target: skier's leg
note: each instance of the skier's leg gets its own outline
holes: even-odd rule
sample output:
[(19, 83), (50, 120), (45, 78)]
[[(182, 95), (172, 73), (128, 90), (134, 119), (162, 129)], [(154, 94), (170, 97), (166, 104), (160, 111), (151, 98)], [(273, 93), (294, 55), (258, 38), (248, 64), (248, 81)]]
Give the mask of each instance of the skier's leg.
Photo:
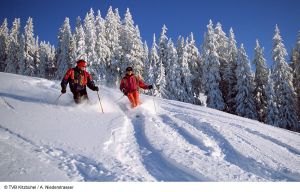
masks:
[(85, 87), (84, 89), (80, 91), (81, 95), (81, 100), (88, 101), (89, 101), (88, 95)]
[(128, 93), (127, 96), (131, 104), (132, 109), (134, 106), (135, 108), (135, 100), (133, 94), (134, 93)]
[(133, 93), (135, 103), (135, 107), (136, 106), (140, 104), (139, 96), (139, 93), (140, 92), (136, 91)]
[(71, 92), (73, 93), (73, 97), (76, 104), (79, 104), (81, 100), (80, 97), (80, 92), (74, 91), (75, 92)]

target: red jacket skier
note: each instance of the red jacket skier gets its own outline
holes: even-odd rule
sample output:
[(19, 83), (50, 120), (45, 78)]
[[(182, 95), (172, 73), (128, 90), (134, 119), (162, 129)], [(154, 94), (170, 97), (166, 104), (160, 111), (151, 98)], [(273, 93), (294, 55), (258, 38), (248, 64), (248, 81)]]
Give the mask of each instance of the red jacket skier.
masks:
[(75, 68), (72, 68), (67, 71), (61, 82), (61, 88), (62, 88), (61, 92), (62, 94), (66, 93), (66, 89), (68, 82), (71, 91), (73, 94), (73, 96), (75, 103), (79, 104), (83, 100), (88, 100), (88, 94), (87, 96), (86, 86), (88, 86), (91, 90), (95, 91), (99, 91), (99, 88), (97, 87), (92, 79), (91, 75), (85, 70), (87, 63), (83, 60), (78, 60)]
[(139, 87), (143, 89), (152, 89), (153, 87), (152, 85), (148, 85), (143, 82), (141, 78), (135, 75), (134, 75), (132, 67), (127, 67), (126, 70), (126, 74), (122, 79), (120, 85), (120, 89), (128, 98), (131, 103), (132, 108), (133, 108), (140, 104), (139, 98), (139, 94), (138, 89)]

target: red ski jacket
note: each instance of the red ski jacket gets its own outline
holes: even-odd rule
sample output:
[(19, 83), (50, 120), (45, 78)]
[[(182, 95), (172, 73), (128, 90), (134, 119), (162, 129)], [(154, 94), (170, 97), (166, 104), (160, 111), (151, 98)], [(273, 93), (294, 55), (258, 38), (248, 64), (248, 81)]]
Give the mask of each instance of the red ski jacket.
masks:
[(139, 87), (143, 89), (148, 89), (148, 86), (150, 85), (145, 84), (140, 77), (133, 75), (135, 74), (127, 75), (126, 73), (125, 77), (122, 78), (120, 85), (120, 90), (125, 94), (133, 92), (138, 90)]
[(62, 88), (66, 88), (67, 84), (69, 83), (70, 88), (72, 92), (75, 92), (80, 91), (86, 88), (86, 84), (90, 89), (94, 90), (95, 86), (94, 81), (93, 81), (91, 76), (88, 72), (84, 70), (80, 70), (80, 69), (76, 67), (68, 70), (65, 75), (61, 82), (61, 86)]

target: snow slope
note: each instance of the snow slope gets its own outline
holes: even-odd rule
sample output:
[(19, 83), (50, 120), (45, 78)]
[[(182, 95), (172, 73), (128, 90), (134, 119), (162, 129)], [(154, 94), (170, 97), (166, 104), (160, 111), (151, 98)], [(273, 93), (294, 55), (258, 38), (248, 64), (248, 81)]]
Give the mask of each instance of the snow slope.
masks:
[(159, 99), (141, 95), (142, 105), (135, 109), (130, 109), (127, 98), (123, 97), (118, 103), (114, 102), (123, 95), (116, 89), (100, 88), (100, 94), (105, 113), (101, 113), (98, 97), (95, 92), (89, 91), (90, 104), (74, 105), (72, 95), (69, 91), (56, 102), (60, 92), (59, 82), (4, 73), (0, 73), (0, 181), (300, 181), (300, 134), (262, 124), (258, 122), (225, 113), (204, 107), (173, 101)]

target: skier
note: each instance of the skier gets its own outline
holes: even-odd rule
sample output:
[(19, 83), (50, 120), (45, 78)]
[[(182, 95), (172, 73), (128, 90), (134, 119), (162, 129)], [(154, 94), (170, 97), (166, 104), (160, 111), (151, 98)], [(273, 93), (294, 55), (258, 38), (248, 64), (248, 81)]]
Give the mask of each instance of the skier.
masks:
[(82, 60), (78, 60), (75, 68), (72, 68), (67, 71), (61, 82), (61, 92), (62, 94), (66, 93), (66, 89), (68, 82), (71, 92), (73, 93), (73, 97), (76, 104), (80, 104), (82, 100), (88, 100), (87, 90), (86, 89), (86, 84), (91, 90), (95, 91), (99, 91), (99, 88), (97, 87), (92, 79), (91, 75), (85, 70), (87, 64), (86, 61)]
[(152, 85), (148, 85), (144, 83), (140, 77), (135, 75), (133, 72), (133, 68), (131, 67), (127, 67), (126, 70), (126, 74), (122, 79), (120, 85), (120, 89), (128, 98), (131, 103), (131, 107), (133, 108), (140, 104), (139, 98), (139, 94), (138, 89), (139, 87), (143, 89), (152, 89), (153, 87)]

